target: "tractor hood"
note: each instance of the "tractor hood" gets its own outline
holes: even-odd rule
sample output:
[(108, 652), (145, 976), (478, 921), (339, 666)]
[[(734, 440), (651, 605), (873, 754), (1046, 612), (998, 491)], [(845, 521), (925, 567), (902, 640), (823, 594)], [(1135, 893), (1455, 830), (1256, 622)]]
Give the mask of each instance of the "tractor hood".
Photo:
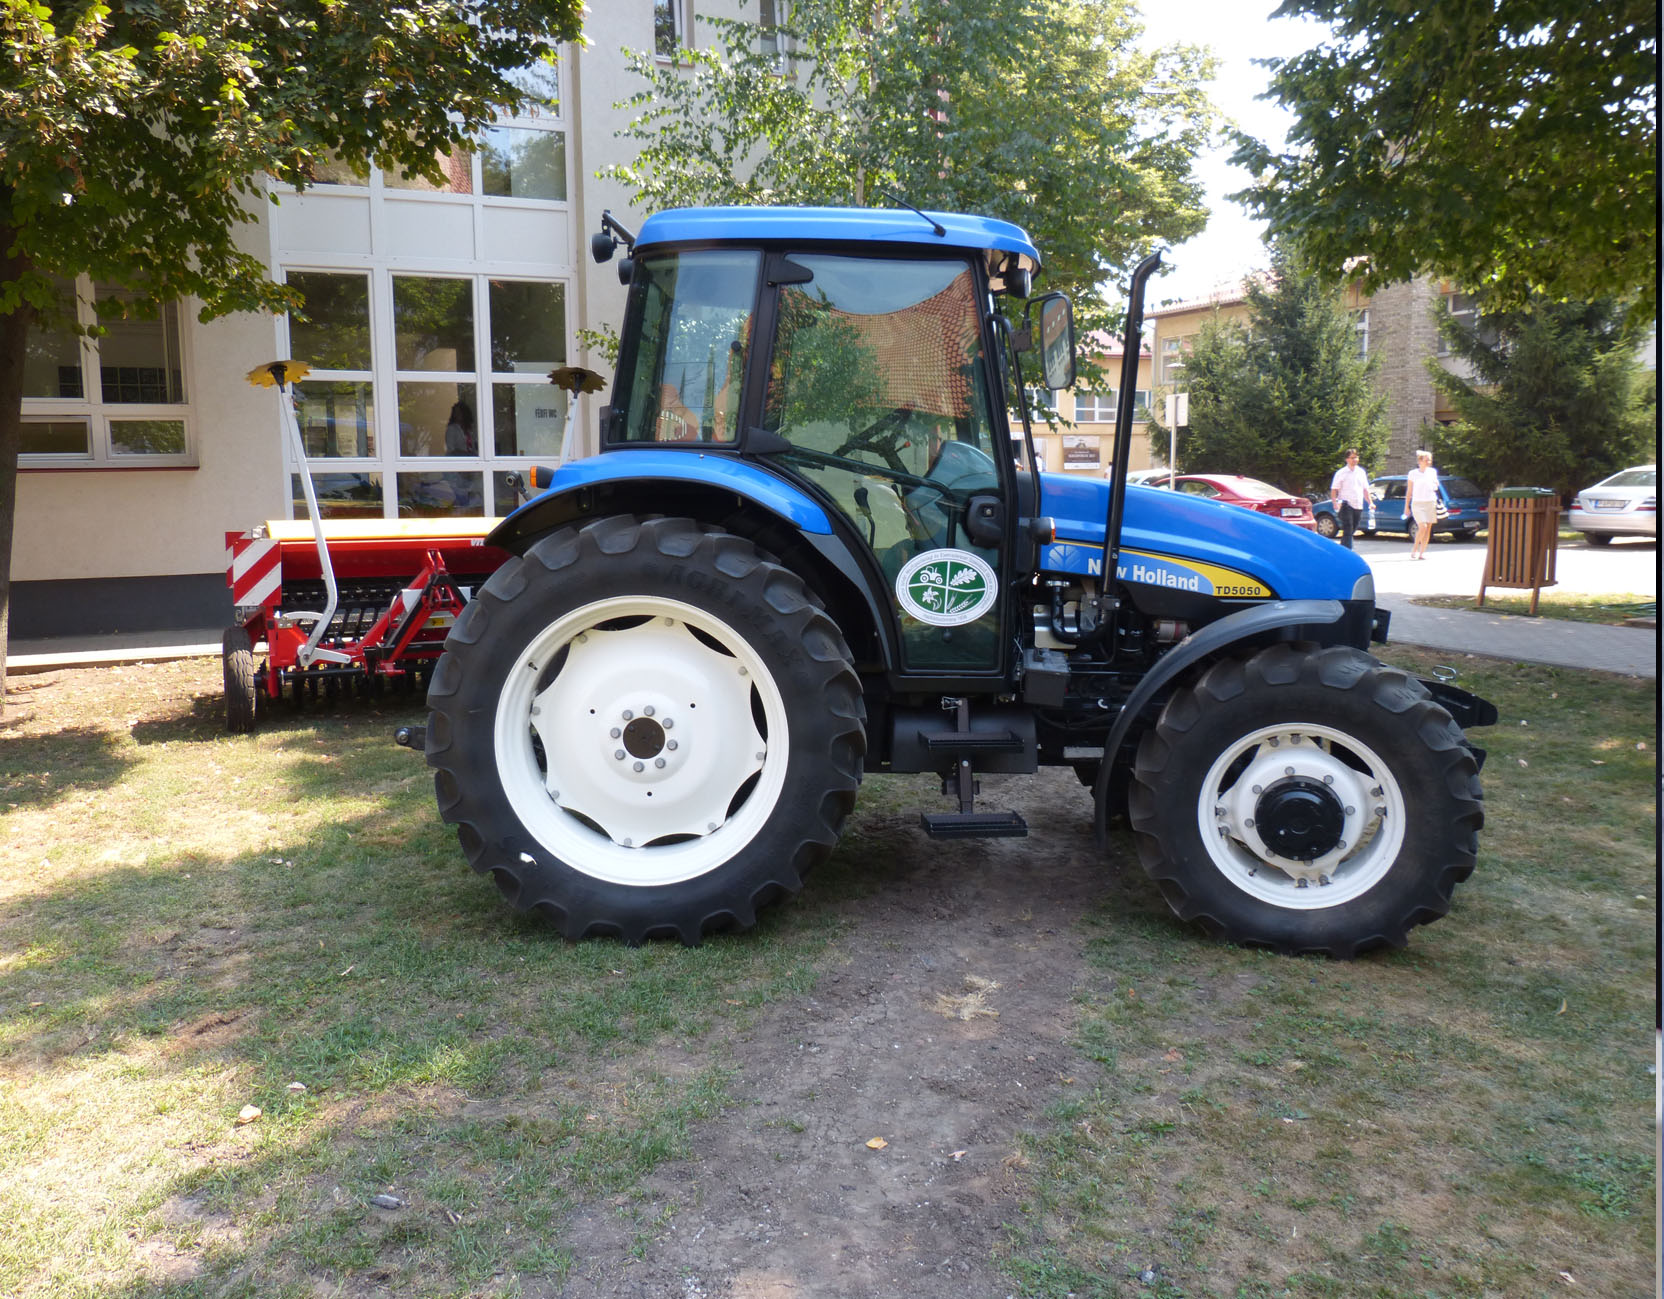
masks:
[[(1361, 556), (1315, 533), (1242, 507), (1182, 495), (1165, 488), (1127, 486), (1118, 576), (1124, 581), (1148, 583), (1213, 595), (1338, 600), (1373, 598), (1371, 570)], [(1099, 576), (1110, 485), (1106, 480), (1043, 474), (1040, 508), (1056, 522), (1056, 540), (1044, 548), (1040, 567), (1046, 572)], [(1247, 577), (1269, 589), (1263, 592), (1243, 589)]]

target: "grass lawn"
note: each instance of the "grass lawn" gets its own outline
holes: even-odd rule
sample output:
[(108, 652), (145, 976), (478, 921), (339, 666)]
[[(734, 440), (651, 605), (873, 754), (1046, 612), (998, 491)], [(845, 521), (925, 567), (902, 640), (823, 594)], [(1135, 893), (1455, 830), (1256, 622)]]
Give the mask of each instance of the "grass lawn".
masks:
[[(1536, 616), (1563, 620), (1618, 625), (1635, 618), (1656, 616), (1656, 596), (1634, 593), (1591, 594), (1544, 591), (1539, 596)], [(1434, 607), (1531, 616), (1529, 595), (1504, 595), (1488, 594), (1482, 607), (1475, 599), (1461, 596), (1421, 596), (1414, 599), (1414, 603)]]
[[(1349, 964), (1289, 959), (1202, 944), (1179, 950), (1165, 921), (1110, 913), (1087, 918), (1095, 975), (1079, 995), (1079, 1044), (1107, 1068), (1096, 1088), (1057, 1107), (1054, 1126), (1030, 1139), (1035, 1190), (1012, 1254), (1025, 1295), (1459, 1299), (1585, 1293), (1616, 1296), (1654, 1293), (1656, 862), (1656, 688), (1578, 671), (1464, 659), (1460, 684), (1496, 702), (1503, 720), (1475, 737), (1486, 749), (1487, 819), (1479, 865), (1446, 921), (1417, 931), (1407, 951)], [(1426, 672), (1435, 656), (1394, 648), (1384, 658)]]
[[(578, 1206), (614, 1199), (627, 1214), (631, 1187), (741, 1096), (723, 1033), (803, 1009), (841, 930), (884, 901), (825, 882), (748, 934), (684, 948), (562, 942), (514, 915), (469, 871), (434, 809), (427, 768), (388, 741), (394, 721), (419, 719), (418, 704), (284, 718), (242, 738), (221, 730), (217, 664), (192, 662), (18, 679), (0, 734), (0, 1295), (85, 1297), (553, 1294), (571, 1264), (561, 1228)], [(1019, 1152), (1025, 1199), (999, 1252), (1015, 1293), (1053, 1296), (1512, 1296), (1649, 1293), (1652, 1269), (1655, 763), (1654, 684), (1469, 659), (1461, 682), (1498, 703), (1504, 722), (1477, 738), (1490, 749), (1482, 859), (1447, 921), (1417, 931), (1410, 949), (1341, 966), (1215, 946), (1171, 923), (1133, 865), (1115, 892), (1125, 903), (1082, 918), (1074, 941), (1087, 955), (1069, 1030), (1080, 1059), (1075, 1085)], [(378, 1194), (421, 1201), (421, 1214), (375, 1207)], [(862, 805), (883, 810), (894, 791), (875, 778)], [(1432, 660), (1395, 648), (1391, 660), (1424, 669)]]

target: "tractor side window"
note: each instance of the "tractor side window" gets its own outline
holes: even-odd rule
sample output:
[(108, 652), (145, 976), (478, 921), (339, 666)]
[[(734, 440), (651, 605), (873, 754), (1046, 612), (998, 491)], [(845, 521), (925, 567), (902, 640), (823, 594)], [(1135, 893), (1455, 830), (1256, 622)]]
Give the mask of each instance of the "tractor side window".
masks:
[[(984, 575), (1000, 571), (998, 546), (978, 545), (965, 524), (971, 497), (1003, 494), (998, 456), (1010, 454), (1008, 445), (996, 445), (973, 270), (967, 261), (939, 259), (880, 259), (793, 252), (789, 263), (812, 274), (807, 282), (780, 285), (776, 339), (770, 362), (761, 425), (791, 444), (775, 459), (824, 490), (865, 540), (892, 584), (907, 570), (909, 591), (917, 584), (916, 611), (900, 603), (904, 657), (912, 670), (997, 669), (1001, 602), (989, 600), (969, 622), (954, 611), (977, 606), (970, 596), (992, 585)], [(910, 562), (933, 551), (970, 552), (987, 566), (979, 571), (951, 553), (922, 568)], [(960, 581), (959, 588), (925, 589), (935, 579)]]
[(761, 256), (755, 251), (715, 250), (643, 257), (636, 350), (627, 384), (622, 440), (630, 442), (731, 442), (735, 441)]

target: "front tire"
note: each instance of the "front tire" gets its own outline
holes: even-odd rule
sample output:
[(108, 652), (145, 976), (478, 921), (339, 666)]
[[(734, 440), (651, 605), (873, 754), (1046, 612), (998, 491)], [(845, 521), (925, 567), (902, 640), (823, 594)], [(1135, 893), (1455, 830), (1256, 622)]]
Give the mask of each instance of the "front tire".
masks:
[(797, 892), (806, 873), (829, 855), (855, 799), (866, 746), (861, 688), (840, 632), (796, 574), (765, 558), (746, 540), (685, 520), (618, 516), (548, 536), (494, 574), (454, 625), (430, 687), (427, 751), (440, 808), (476, 870), (490, 873), (515, 908), (547, 912), (568, 938), (611, 933), (631, 943), (668, 935), (692, 945), (712, 930), (752, 926), (758, 906)]
[(1176, 913), (1221, 939), (1293, 953), (1315, 952), (1345, 959), (1380, 946), (1404, 946), (1410, 929), (1446, 914), (1454, 887), (1474, 869), (1483, 809), (1476, 763), (1459, 727), (1418, 681), (1353, 649), (1277, 646), (1213, 665), (1192, 688), (1177, 693), (1139, 747), (1128, 805), (1142, 863)]

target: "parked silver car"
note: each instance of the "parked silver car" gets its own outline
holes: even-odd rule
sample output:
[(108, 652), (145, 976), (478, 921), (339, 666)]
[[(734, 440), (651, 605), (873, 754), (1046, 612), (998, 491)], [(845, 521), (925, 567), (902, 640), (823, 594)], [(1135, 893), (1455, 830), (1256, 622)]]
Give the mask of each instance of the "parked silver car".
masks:
[(1591, 545), (1608, 545), (1615, 536), (1641, 536), (1657, 538), (1656, 465), (1627, 468), (1578, 493), (1568, 516), (1569, 527), (1585, 533)]

